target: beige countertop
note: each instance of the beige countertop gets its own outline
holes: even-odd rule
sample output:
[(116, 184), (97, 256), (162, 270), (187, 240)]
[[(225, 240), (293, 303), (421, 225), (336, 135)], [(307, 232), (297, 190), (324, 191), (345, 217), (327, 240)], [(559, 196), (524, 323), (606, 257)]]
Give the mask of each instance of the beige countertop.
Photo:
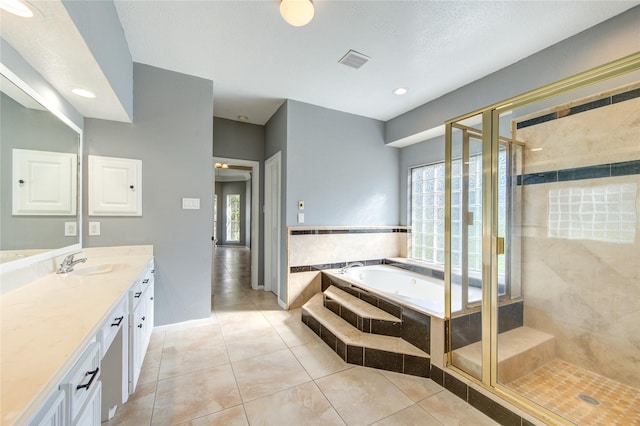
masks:
[[(7, 425), (25, 421), (54, 388), (88, 343), (92, 340), (110, 312), (122, 298), (126, 296), (127, 290), (153, 255), (153, 246), (124, 246), (126, 247), (89, 248), (75, 258), (87, 256), (87, 262), (76, 265), (73, 272), (59, 275), (54, 272), (40, 279), (0, 296), (0, 328), (0, 424)], [(87, 272), (103, 272), (95, 274), (82, 274), (83, 269)]]

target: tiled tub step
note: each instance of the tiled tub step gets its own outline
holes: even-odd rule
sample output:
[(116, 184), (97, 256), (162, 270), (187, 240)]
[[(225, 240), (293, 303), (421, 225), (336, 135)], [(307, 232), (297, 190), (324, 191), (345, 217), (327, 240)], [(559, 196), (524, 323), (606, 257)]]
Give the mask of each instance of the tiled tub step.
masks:
[[(502, 383), (508, 383), (536, 369), (551, 360), (555, 357), (555, 340), (554, 336), (526, 326), (522, 326), (498, 335), (498, 381)], [(452, 354), (454, 364), (476, 377), (480, 377), (482, 372), (481, 361), (481, 342), (477, 342), (470, 345), (454, 350)]]
[(399, 337), (402, 335), (402, 324), (400, 319), (332, 285), (324, 291), (324, 306), (359, 330), (364, 332)]
[(328, 309), (323, 304), (323, 293), (318, 293), (302, 307), (302, 321), (318, 335), (343, 359), (348, 363), (425, 377), (429, 377), (430, 365), (430, 359), (429, 355), (399, 337), (380, 335), (362, 332)]

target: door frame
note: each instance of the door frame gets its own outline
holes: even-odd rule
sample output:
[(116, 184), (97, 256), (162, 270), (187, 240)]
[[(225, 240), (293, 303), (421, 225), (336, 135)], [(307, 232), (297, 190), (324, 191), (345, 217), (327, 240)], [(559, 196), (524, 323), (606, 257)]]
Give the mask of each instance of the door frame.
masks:
[[(220, 157), (213, 157), (212, 167), (215, 167), (216, 162), (248, 167), (252, 167), (251, 186), (251, 228), (249, 237), (250, 241), (251, 259), (251, 288), (256, 290), (264, 287), (258, 283), (258, 275), (260, 251), (260, 219), (259, 211), (260, 165), (259, 161), (237, 159)], [(213, 190), (215, 194), (215, 172), (213, 172)]]
[[(282, 175), (281, 152), (279, 151), (265, 161), (265, 206), (264, 210), (265, 218), (264, 233), (265, 237), (265, 290), (275, 292), (279, 305), (283, 307), (284, 303), (281, 299), (280, 289), (281, 279), (281, 239), (282, 229), (281, 206), (282, 195), (281, 190)], [(275, 210), (277, 221), (275, 236), (271, 225), (273, 221), (272, 214)], [(274, 284), (271, 279), (273, 271), (271, 267), (276, 264), (275, 279), (276, 283)], [(269, 249), (274, 238), (277, 247), (275, 251)], [(272, 175), (272, 168), (275, 168), (276, 176), (276, 182), (273, 182)], [(272, 200), (272, 186), (276, 191), (276, 200)]]

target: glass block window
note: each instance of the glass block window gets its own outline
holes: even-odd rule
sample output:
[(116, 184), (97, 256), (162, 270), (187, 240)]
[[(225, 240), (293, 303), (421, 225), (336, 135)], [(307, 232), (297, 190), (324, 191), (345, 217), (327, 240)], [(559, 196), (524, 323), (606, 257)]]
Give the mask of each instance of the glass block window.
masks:
[(226, 196), (226, 241), (231, 242), (240, 242), (240, 194), (230, 194)]
[[(445, 202), (445, 164), (442, 162), (411, 169), (411, 223), (412, 227), (411, 242), (411, 258), (444, 266)], [(472, 155), (469, 160), (469, 180), (468, 209), (474, 221), (468, 226), (468, 263), (470, 272), (482, 272), (482, 155)], [(451, 212), (452, 230), (452, 267), (460, 269), (462, 258), (462, 230), (463, 224), (462, 193), (463, 172), (462, 159), (452, 161), (452, 208)], [(506, 149), (499, 152), (499, 233), (504, 237), (506, 224), (507, 166)], [(501, 272), (505, 269), (502, 264)]]

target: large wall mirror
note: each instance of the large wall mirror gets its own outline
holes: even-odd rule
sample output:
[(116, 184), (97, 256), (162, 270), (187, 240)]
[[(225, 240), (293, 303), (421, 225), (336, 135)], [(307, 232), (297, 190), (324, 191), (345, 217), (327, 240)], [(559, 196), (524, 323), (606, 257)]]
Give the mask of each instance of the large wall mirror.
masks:
[(69, 120), (46, 107), (46, 100), (3, 67), (4, 74), (0, 74), (0, 201), (0, 269), (5, 270), (15, 266), (50, 257), (65, 250), (81, 248), (81, 212), (79, 178), (81, 151), (81, 130)]

